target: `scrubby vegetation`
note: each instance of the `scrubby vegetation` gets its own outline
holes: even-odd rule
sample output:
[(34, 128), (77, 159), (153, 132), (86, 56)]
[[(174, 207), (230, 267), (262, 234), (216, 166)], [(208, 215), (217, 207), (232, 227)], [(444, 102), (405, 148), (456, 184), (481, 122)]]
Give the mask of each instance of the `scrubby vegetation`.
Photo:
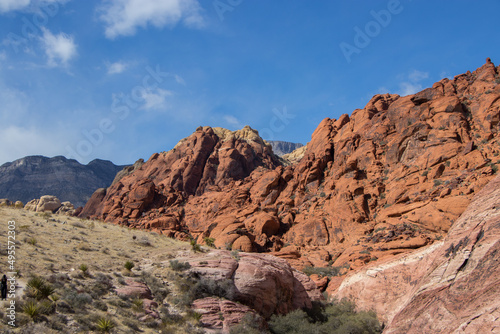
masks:
[(265, 329), (259, 328), (259, 323), (252, 315), (248, 315), (243, 318), (241, 323), (231, 329), (231, 334), (302, 334), (306, 333), (311, 334), (373, 334), (382, 333), (383, 327), (378, 321), (375, 313), (362, 311), (356, 313), (354, 304), (346, 300), (339, 301), (334, 301), (326, 304), (316, 303), (311, 310), (296, 310), (291, 312), (286, 315), (277, 316), (273, 316), (269, 322), (269, 329)]
[[(191, 309), (192, 302), (209, 296), (238, 302), (238, 293), (232, 280), (205, 278), (194, 271), (189, 263), (175, 258), (175, 254), (205, 251), (196, 242), (184, 243), (150, 232), (133, 230), (96, 221), (91, 222), (74, 218), (64, 218), (64, 224), (55, 218), (44, 221), (35, 214), (18, 211), (13, 218), (19, 226), (17, 233), (19, 237), (16, 246), (18, 283), (26, 288), (16, 291), (16, 329), (7, 326), (6, 313), (0, 310), (0, 333), (119, 333), (204, 333), (201, 323), (202, 316)], [(380, 326), (372, 312), (355, 313), (353, 304), (342, 302), (328, 305), (317, 304), (313, 310), (295, 311), (285, 316), (275, 316), (269, 322), (269, 328), (264, 328), (262, 318), (248, 314), (230, 333), (379, 333)], [(135, 284), (140, 284), (150, 290), (150, 297), (145, 299), (137, 293), (124, 294), (117, 291), (128, 289)], [(320, 275), (332, 276), (338, 273), (336, 267), (308, 269)], [(231, 256), (238, 260), (241, 253), (232, 250)], [(37, 236), (36, 246), (28, 241)], [(0, 237), (6, 237), (5, 231), (0, 231)], [(204, 240), (209, 245), (212, 240)]]

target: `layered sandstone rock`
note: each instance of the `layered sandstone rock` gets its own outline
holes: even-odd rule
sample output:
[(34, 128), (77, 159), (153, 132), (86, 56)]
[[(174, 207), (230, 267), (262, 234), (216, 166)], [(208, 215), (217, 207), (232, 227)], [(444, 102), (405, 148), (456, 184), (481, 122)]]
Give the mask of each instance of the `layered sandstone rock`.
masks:
[(354, 300), (360, 308), (375, 309), (384, 319), (388, 325), (384, 333), (479, 333), (496, 332), (500, 327), (500, 265), (499, 261), (500, 241), (500, 175), (478, 193), (460, 218), (455, 222), (444, 240), (410, 254), (364, 269), (346, 278), (334, 294), (338, 298), (346, 297)]
[(231, 296), (231, 300), (220, 298), (211, 297), (195, 300), (192, 307), (198, 312), (202, 314), (201, 322), (209, 329), (222, 329), (226, 334), (232, 325), (239, 323), (245, 314), (257, 316), (263, 327), (266, 325), (264, 319), (268, 319), (274, 314), (285, 314), (296, 309), (312, 308), (312, 302), (324, 300), (323, 296), (314, 283), (309, 277), (290, 266), (285, 260), (266, 254), (261, 254), (212, 250), (213, 251), (196, 255), (178, 256), (177, 261), (187, 261), (192, 266), (187, 273), (199, 279), (206, 279), (220, 282), (225, 281), (226, 287), (230, 284), (235, 292)]

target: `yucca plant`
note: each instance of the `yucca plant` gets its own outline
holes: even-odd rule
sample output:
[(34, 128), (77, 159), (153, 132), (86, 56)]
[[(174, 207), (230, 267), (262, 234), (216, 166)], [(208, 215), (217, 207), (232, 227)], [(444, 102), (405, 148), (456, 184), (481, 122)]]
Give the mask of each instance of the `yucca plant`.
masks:
[(114, 322), (111, 319), (102, 317), (97, 321), (97, 325), (96, 326), (99, 332), (100, 331), (105, 333), (109, 333), (115, 326)]
[(36, 301), (34, 300), (28, 300), (22, 307), (23, 312), (26, 314), (33, 320), (40, 315), (40, 308)]
[(133, 305), (133, 308), (138, 312), (139, 312), (143, 311), (143, 307), (144, 303), (142, 299), (138, 298), (136, 298), (132, 301)]
[(27, 284), (28, 296), (31, 297), (35, 298), (39, 300), (47, 298), (54, 293), (55, 289), (49, 284), (45, 282), (45, 281), (42, 277), (38, 276), (32, 276), (29, 280)]

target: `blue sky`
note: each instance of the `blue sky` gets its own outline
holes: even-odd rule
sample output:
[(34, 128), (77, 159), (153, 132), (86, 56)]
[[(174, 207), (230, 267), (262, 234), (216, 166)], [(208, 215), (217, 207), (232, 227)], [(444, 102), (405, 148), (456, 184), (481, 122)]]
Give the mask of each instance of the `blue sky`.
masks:
[(480, 67), (489, 56), (496, 64), (500, 63), (500, 32), (498, 26), (499, 1), (448, 1), (386, 0), (382, 1), (222, 0), (0, 0), (0, 164), (33, 154), (50, 156), (63, 155), (85, 163), (96, 158), (107, 159), (119, 164), (131, 163), (140, 158), (148, 158), (152, 153), (169, 150), (181, 139), (189, 135), (200, 125), (220, 126), (233, 130), (249, 125), (258, 130), (264, 138), (306, 143), (321, 120), (326, 117), (335, 118), (364, 106), (374, 94), (387, 92), (407, 95), (427, 87), (444, 77), (450, 77)]

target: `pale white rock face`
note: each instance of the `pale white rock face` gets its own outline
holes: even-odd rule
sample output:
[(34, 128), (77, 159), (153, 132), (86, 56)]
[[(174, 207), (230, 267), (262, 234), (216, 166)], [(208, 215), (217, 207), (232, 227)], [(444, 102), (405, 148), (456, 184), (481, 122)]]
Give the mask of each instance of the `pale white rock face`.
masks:
[(473, 333), (500, 332), (500, 264), (497, 257), (500, 252), (500, 175), (479, 192), (459, 219), (454, 223), (445, 239), (410, 254), (369, 267), (352, 274), (345, 279), (333, 295), (338, 298), (350, 298), (362, 309), (374, 309), (386, 324), (385, 333)]

